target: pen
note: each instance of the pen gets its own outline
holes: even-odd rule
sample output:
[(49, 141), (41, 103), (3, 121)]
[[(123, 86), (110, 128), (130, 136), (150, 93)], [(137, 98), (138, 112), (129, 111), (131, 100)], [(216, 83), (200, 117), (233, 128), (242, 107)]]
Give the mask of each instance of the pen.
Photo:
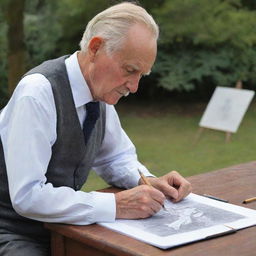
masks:
[(228, 203), (228, 200), (225, 200), (211, 195), (205, 194), (203, 194), (203, 196), (208, 198), (223, 202)]
[(252, 198), (247, 199), (242, 202), (245, 204), (249, 203), (255, 201), (256, 201), (256, 197), (252, 197)]
[[(149, 186), (154, 187), (152, 185), (142, 172), (138, 169), (138, 171), (143, 182), (145, 184)], [(163, 208), (166, 212), (167, 210), (163, 204)]]

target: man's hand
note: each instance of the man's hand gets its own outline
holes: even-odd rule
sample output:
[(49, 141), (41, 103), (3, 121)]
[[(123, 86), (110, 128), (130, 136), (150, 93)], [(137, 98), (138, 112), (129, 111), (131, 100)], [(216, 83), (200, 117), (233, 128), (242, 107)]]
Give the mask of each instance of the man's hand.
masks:
[[(151, 177), (147, 177), (152, 186), (144, 185), (139, 186), (132, 189), (123, 191), (115, 194), (116, 200), (116, 218), (134, 219), (141, 218), (146, 218), (153, 215), (159, 211), (162, 207), (166, 198), (170, 199), (174, 202), (180, 201), (190, 193), (192, 189), (191, 184), (176, 171), (173, 171), (163, 176), (158, 178)], [(139, 185), (144, 183), (140, 180)]]
[(165, 199), (165, 195), (159, 190), (147, 185), (142, 185), (132, 189), (126, 190), (120, 192), (115, 194), (116, 200), (116, 218), (135, 219), (142, 218), (146, 218), (155, 214), (161, 209)]
[(152, 177), (148, 177), (148, 179), (152, 186), (161, 191), (166, 197), (174, 202), (177, 202), (181, 200), (189, 194), (192, 190), (191, 184), (177, 172), (173, 171), (161, 177), (157, 178)]

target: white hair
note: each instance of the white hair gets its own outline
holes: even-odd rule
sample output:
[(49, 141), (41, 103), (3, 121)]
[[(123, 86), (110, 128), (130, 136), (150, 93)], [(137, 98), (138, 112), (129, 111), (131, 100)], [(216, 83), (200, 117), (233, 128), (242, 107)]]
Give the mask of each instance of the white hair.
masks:
[(125, 38), (130, 27), (136, 24), (143, 24), (152, 32), (152, 36), (157, 40), (159, 35), (159, 30), (158, 26), (150, 14), (143, 8), (139, 6), (134, 3), (128, 2), (124, 2), (113, 6), (105, 10), (98, 14), (88, 23), (83, 35), (80, 45), (82, 51), (86, 53), (89, 42), (92, 38), (96, 36), (102, 37), (105, 41), (105, 48), (106, 52), (110, 54), (116, 50), (120, 49), (121, 45)]

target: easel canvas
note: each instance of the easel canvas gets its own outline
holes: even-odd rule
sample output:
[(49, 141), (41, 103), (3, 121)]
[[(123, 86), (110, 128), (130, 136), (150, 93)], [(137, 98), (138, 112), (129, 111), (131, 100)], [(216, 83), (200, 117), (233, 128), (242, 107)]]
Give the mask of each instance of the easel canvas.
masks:
[(238, 129), (251, 101), (253, 97), (255, 92), (251, 90), (239, 89), (235, 88), (217, 87), (214, 92), (200, 121), (199, 126), (203, 128), (208, 128), (223, 131), (230, 133), (235, 133)]

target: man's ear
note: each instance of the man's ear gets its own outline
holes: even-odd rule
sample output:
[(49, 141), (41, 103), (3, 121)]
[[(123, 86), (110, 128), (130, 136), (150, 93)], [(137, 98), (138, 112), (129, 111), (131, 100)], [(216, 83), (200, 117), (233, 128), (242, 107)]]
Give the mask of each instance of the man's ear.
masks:
[(92, 61), (93, 61), (96, 55), (100, 48), (102, 48), (103, 44), (104, 44), (104, 40), (100, 37), (93, 37), (90, 41), (88, 46), (88, 50), (91, 62)]

